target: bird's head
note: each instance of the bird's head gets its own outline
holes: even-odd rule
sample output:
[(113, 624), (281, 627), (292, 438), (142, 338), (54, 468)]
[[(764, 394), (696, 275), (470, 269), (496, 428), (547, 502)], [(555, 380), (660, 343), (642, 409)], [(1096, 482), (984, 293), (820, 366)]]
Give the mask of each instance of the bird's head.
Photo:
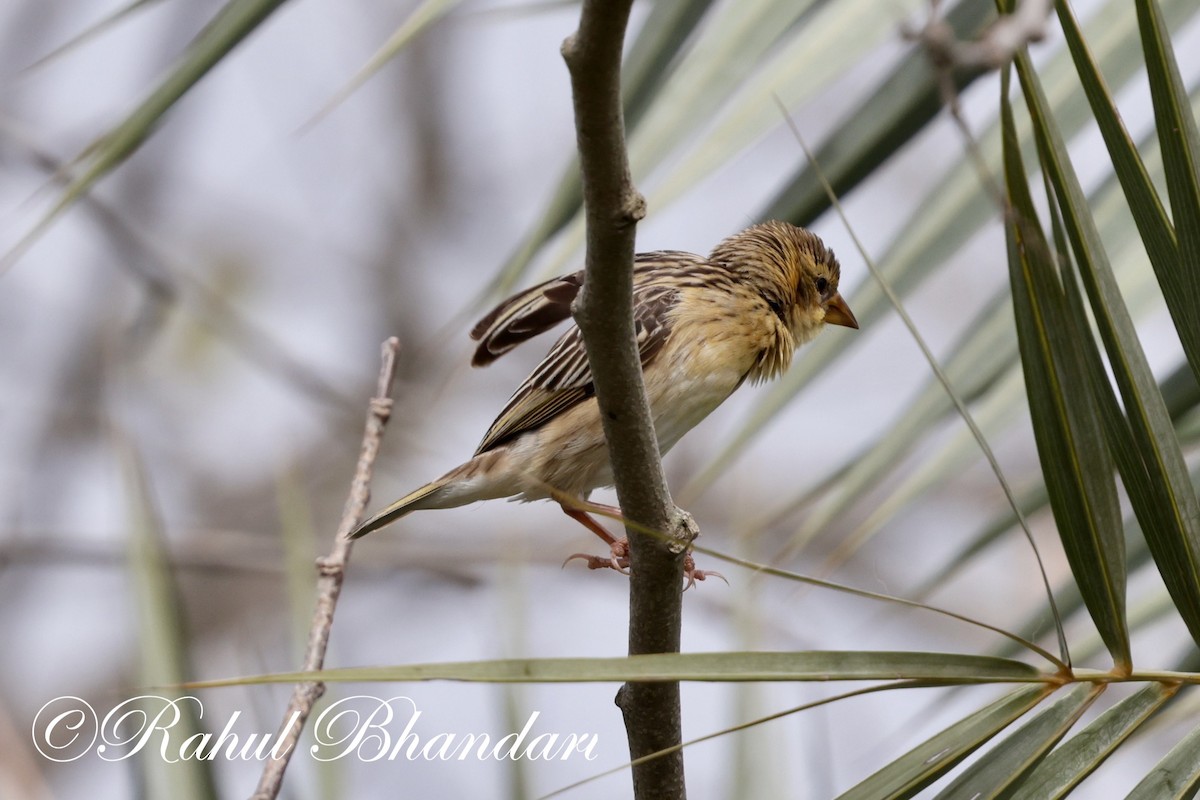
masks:
[(836, 257), (817, 235), (785, 222), (769, 221), (748, 228), (722, 241), (713, 251), (710, 260), (724, 264), (749, 285), (754, 287), (785, 324), (798, 345), (808, 342), (826, 323), (858, 329), (857, 320), (839, 293), (840, 266)]

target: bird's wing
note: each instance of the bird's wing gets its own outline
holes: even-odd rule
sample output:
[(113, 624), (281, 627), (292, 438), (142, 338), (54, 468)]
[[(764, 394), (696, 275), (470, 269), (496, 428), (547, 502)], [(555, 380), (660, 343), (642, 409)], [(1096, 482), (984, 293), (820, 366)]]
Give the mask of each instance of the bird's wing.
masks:
[[(552, 328), (571, 316), (571, 306), (583, 284), (584, 272), (578, 271), (546, 281), (507, 298), (476, 323), (470, 333), (471, 338), (479, 342), (472, 359), (472, 366), (486, 366), (522, 343)], [(708, 264), (700, 257), (689, 253), (673, 251), (658, 251), (636, 255), (634, 273), (635, 293), (639, 285), (673, 277), (679, 271), (663, 267), (668, 263), (683, 269)]]
[(572, 304), (582, 285), (584, 272), (579, 271), (544, 282), (514, 295), (501, 303), (478, 322), (470, 332), (471, 338), (480, 342), (472, 359), (472, 366), (486, 366), (521, 343), (550, 329), (570, 316)]
[[(579, 329), (572, 325), (517, 390), (484, 436), (475, 454), (487, 451), (543, 424), (593, 395), (594, 388), (592, 375)], [(471, 335), (483, 341), (473, 363), (488, 363), (511, 348), (569, 316), (569, 306), (580, 286), (572, 280), (582, 280), (581, 272), (537, 286), (506, 301), (477, 325)], [(639, 254), (634, 279), (634, 312), (636, 336), (643, 370), (660, 350), (669, 333), (668, 313), (678, 299), (679, 282), (675, 270), (663, 270), (660, 266), (665, 258), (676, 264), (706, 264), (703, 259), (690, 253), (659, 253)], [(571, 300), (561, 301), (571, 285)]]

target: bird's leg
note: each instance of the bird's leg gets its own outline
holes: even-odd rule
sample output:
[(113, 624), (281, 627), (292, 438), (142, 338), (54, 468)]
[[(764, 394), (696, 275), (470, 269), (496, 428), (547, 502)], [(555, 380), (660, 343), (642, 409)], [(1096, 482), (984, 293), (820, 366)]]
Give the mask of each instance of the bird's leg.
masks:
[[(585, 511), (562, 503), (560, 508), (569, 516), (579, 522), (603, 540), (609, 545), (611, 554), (608, 558), (579, 553), (569, 556), (563, 564), (577, 558), (585, 560), (589, 569), (599, 569), (610, 568), (627, 575), (629, 564), (629, 550), (627, 538), (616, 539)], [(589, 503), (588, 505), (598, 510), (611, 511), (620, 517), (620, 510), (613, 507)]]
[[(579, 522), (606, 542), (610, 547), (612, 555), (608, 558), (580, 553), (572, 554), (563, 564), (577, 558), (585, 560), (590, 570), (609, 568), (628, 575), (629, 559), (629, 546), (627, 538), (615, 538), (584, 510), (578, 507), (560, 503), (561, 508), (566, 514)], [(689, 551), (684, 558), (684, 577), (686, 581), (685, 591), (710, 577), (717, 577), (728, 584), (728, 580), (721, 573), (710, 570), (706, 571), (697, 569), (693, 558)], [(623, 521), (621, 508), (585, 501), (581, 505), (588, 510), (604, 514)]]

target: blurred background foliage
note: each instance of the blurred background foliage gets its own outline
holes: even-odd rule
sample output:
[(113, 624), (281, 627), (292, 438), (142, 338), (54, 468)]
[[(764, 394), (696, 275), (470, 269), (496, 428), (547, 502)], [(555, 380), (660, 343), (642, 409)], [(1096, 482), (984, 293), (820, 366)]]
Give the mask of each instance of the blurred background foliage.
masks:
[[(863, 330), (825, 332), (779, 384), (740, 392), (666, 459), (676, 498), (698, 518), (706, 547), (844, 584), (933, 603), (1060, 650), (1037, 563), (992, 468), (836, 215), (778, 108), (783, 103), (840, 197), (866, 252), (904, 304), (992, 449), (1047, 569), (1075, 667), (1184, 671), (1115, 686), (910, 688), (841, 701), (696, 745), (686, 758), (693, 797), (972, 796), (981, 786), (1006, 795), (1192, 797), (1200, 775), (1192, 691), (1200, 616), (1195, 470), (1200, 234), (1194, 102), (1200, 81), (1200, 26), (1192, 0), (1080, 0), (1048, 17), (1044, 38), (1010, 70), (932, 68), (920, 38), (934, 10), (918, 0), (657, 0), (637, 6), (625, 70), (632, 167), (650, 206), (639, 248), (705, 251), (730, 232), (771, 216), (814, 227), (842, 257), (844, 290)], [(293, 669), (312, 603), (312, 558), (328, 549), (352, 468), (381, 339), (400, 336), (402, 380), (374, 495), (382, 501), (436, 475), (469, 453), (502, 401), (540, 355), (536, 344), (477, 374), (466, 369), (468, 323), (501, 292), (578, 265), (582, 238), (567, 81), (557, 45), (575, 26), (577, 7), (564, 2), (84, 2), (13, 2), (0, 11), (0, 182), (4, 413), (0, 598), (7, 647), (0, 656), (0, 793), (4, 797), (246, 796), (255, 763), (47, 762), (28, 736), (34, 714), (53, 697), (76, 694), (104, 710), (148, 685)], [(359, 545), (334, 631), (329, 666), (622, 654), (625, 635), (623, 580), (558, 567), (565, 556), (593, 544), (552, 507), (495, 504), (415, 516)], [(449, 796), (533, 797), (623, 763), (625, 750), (610, 683), (500, 686), (435, 683), (335, 686), (331, 695), (410, 696), (426, 733), (518, 730), (533, 709), (547, 730), (598, 732), (601, 759), (580, 763), (294, 763), (284, 792), (295, 797)], [(1018, 656), (1016, 645), (976, 626), (716, 563), (732, 580), (687, 596), (684, 651), (921, 651), (935, 683), (960, 683), (971, 669), (937, 653)], [(684, 685), (686, 735), (695, 737), (837, 694), (838, 686), (752, 682)], [(205, 715), (184, 724), (215, 731), (236, 711), (246, 731), (275, 730), (287, 687), (253, 685), (201, 693)], [(992, 3), (938, 3), (937, 16), (961, 43), (989, 35)], [(848, 679), (886, 673), (897, 662), (884, 655), (846, 668), (822, 662), (823, 673)], [(629, 782), (620, 772), (572, 790), (570, 797), (620, 797)], [(979, 150), (943, 109), (952, 96)], [(708, 667), (731, 677), (755, 660)]]

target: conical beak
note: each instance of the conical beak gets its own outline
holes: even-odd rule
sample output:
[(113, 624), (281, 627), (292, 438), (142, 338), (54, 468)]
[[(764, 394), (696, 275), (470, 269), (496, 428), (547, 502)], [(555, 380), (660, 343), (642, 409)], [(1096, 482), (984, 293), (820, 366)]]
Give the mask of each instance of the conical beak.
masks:
[(837, 325), (857, 329), (859, 326), (854, 315), (840, 294), (836, 292), (826, 305), (826, 312), (824, 320), (827, 324)]

